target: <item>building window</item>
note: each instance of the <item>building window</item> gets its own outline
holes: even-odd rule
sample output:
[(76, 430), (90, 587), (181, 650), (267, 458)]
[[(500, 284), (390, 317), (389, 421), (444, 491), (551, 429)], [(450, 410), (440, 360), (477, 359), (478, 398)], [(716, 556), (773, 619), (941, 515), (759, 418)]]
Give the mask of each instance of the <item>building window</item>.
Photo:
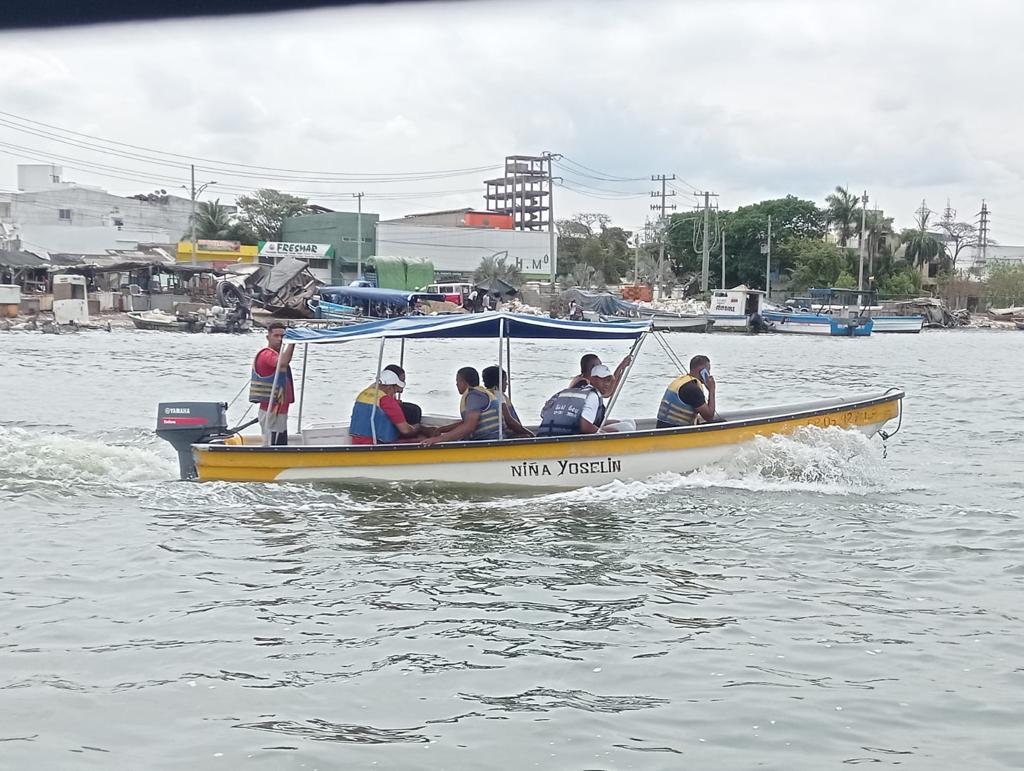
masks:
[(71, 209), (59, 209), (58, 215), (60, 220), (65, 220), (70, 221), (72, 218), (72, 213)]
[(11, 214), (11, 206), (10, 202), (0, 202), (0, 218), (10, 218)]

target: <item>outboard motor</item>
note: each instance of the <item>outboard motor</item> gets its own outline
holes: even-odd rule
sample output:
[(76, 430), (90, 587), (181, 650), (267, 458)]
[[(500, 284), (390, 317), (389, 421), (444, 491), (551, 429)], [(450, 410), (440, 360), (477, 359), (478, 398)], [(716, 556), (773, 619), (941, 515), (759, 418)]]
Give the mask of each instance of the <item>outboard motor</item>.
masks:
[(181, 479), (196, 479), (197, 471), (192, 455), (191, 446), (198, 443), (206, 443), (212, 439), (231, 435), (235, 431), (229, 431), (227, 425), (227, 404), (223, 402), (175, 402), (158, 404), (156, 434), (171, 443), (178, 455)]

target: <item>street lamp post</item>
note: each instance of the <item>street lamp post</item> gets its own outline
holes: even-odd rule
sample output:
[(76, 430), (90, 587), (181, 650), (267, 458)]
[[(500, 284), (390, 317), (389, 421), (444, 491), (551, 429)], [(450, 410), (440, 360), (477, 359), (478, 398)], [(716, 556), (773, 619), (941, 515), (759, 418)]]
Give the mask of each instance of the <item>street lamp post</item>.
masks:
[(197, 241), (196, 236), (196, 203), (198, 195), (202, 193), (207, 187), (217, 184), (216, 180), (204, 183), (197, 189), (195, 183), (195, 166), (191, 165), (191, 187), (180, 185), (183, 189), (190, 190), (191, 204), (191, 265), (196, 266)]

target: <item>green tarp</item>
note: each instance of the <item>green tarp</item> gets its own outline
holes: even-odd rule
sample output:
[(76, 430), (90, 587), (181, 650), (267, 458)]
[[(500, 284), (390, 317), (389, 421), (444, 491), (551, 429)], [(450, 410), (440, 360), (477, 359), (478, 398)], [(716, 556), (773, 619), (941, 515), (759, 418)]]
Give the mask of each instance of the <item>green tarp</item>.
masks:
[(377, 275), (377, 286), (383, 288), (415, 291), (434, 282), (434, 267), (431, 261), (421, 258), (381, 256), (377, 256), (367, 259), (367, 265), (375, 270)]

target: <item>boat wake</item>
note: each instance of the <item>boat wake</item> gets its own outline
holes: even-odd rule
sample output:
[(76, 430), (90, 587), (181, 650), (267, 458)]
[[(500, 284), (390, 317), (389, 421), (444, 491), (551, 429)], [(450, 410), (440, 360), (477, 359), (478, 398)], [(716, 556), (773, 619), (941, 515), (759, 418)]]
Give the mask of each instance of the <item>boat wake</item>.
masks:
[(21, 428), (0, 425), (0, 478), (6, 480), (6, 488), (25, 492), (40, 487), (72, 494), (86, 487), (161, 481), (177, 478), (177, 465), (169, 455), (138, 446), (126, 446), (72, 434), (39, 433)]
[[(757, 438), (731, 458), (687, 474), (661, 474), (640, 482), (616, 482), (597, 488), (603, 500), (634, 500), (684, 489), (727, 488), (761, 492), (782, 492), (801, 491), (840, 495), (864, 494), (884, 489), (889, 482), (889, 473), (883, 462), (878, 443), (857, 431), (809, 426), (801, 428), (792, 434)], [(544, 496), (547, 500), (567, 502), (593, 498), (595, 487)]]

